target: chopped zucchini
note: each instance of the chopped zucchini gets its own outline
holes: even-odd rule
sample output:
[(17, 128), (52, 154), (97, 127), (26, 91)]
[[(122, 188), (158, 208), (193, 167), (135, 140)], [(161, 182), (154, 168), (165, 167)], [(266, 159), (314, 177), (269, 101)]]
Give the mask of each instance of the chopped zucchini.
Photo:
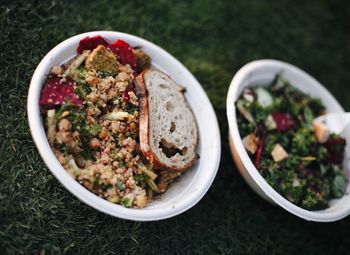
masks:
[(237, 108), (239, 111), (250, 123), (255, 124), (255, 121), (253, 117), (250, 112), (247, 111), (243, 104), (243, 101), (242, 100), (238, 100), (237, 104)]
[(47, 111), (47, 134), (49, 143), (53, 146), (55, 138), (56, 132), (56, 122), (55, 113), (55, 109), (51, 109)]
[(264, 108), (266, 108), (272, 105), (273, 103), (273, 98), (269, 92), (265, 89), (261, 87), (258, 87), (255, 91), (257, 95), (257, 100), (260, 105)]
[(76, 69), (86, 60), (90, 53), (90, 50), (86, 50), (75, 59), (66, 70), (65, 73), (65, 75), (70, 75), (72, 71)]
[(152, 180), (155, 180), (157, 178), (157, 174), (155, 174), (152, 170), (148, 169), (145, 165), (141, 163), (139, 166), (139, 167), (142, 171), (143, 172)]
[(128, 194), (122, 198), (121, 197), (120, 203), (124, 206), (128, 208), (131, 208), (133, 204), (134, 198), (135, 200), (135, 195), (130, 193)]
[(114, 111), (110, 113), (108, 113), (102, 116), (102, 119), (107, 120), (124, 120), (124, 119), (129, 117), (129, 114), (126, 112), (118, 111)]

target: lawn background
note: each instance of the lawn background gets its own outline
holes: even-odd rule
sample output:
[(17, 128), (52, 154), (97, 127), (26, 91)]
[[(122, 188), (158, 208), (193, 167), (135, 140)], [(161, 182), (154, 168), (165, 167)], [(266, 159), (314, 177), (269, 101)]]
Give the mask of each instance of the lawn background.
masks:
[[(315, 77), (331, 91), (346, 110), (350, 111), (350, 26), (350, 5), (348, 1), (263, 1), (259, 0), (217, 1), (90, 1), (0, 1), (0, 8), (0, 225), (0, 254), (200, 254), (350, 254), (350, 217), (335, 223), (321, 224), (304, 221), (262, 200), (247, 186), (237, 171), (231, 158), (227, 142), (228, 129), (226, 120), (225, 99), (228, 86), (235, 72), (247, 62), (262, 58), (275, 58), (289, 62), (302, 68)], [(74, 197), (56, 180), (43, 163), (31, 139), (26, 116), (26, 98), (30, 79), (37, 64), (51, 48), (72, 35), (93, 30), (113, 30), (134, 34), (158, 44), (177, 58), (194, 74), (208, 94), (215, 108), (220, 124), (222, 143), (222, 155), (220, 167), (215, 181), (206, 195), (195, 207), (179, 216), (159, 222), (139, 223), (117, 219), (98, 212), (87, 206)]]

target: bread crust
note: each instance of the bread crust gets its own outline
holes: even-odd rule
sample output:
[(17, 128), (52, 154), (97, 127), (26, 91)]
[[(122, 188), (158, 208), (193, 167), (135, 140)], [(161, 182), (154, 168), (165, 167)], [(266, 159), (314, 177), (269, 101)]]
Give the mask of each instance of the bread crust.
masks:
[(153, 155), (150, 151), (149, 140), (149, 120), (148, 101), (148, 97), (147, 99), (148, 93), (145, 84), (144, 85), (143, 73), (141, 73), (135, 78), (135, 82), (136, 94), (139, 100), (139, 132), (140, 148), (145, 157), (152, 163), (153, 159)]
[[(148, 98), (149, 94), (144, 80), (144, 75), (148, 72), (154, 71), (150, 68), (145, 70), (135, 78), (135, 83), (136, 93), (139, 99), (139, 130), (140, 148), (143, 154), (156, 168), (160, 169), (164, 169), (172, 171), (182, 172), (192, 167), (196, 162), (199, 157), (197, 155), (190, 161), (182, 167), (175, 167), (169, 166), (161, 162), (157, 156), (152, 150), (150, 145), (151, 141), (150, 130), (150, 126), (149, 105)], [(181, 88), (180, 93), (184, 94), (185, 90), (184, 88), (179, 86)], [(198, 135), (197, 137), (195, 147), (196, 149), (198, 142)], [(190, 109), (193, 115), (192, 108), (188, 107)], [(172, 78), (167, 75), (170, 79)]]

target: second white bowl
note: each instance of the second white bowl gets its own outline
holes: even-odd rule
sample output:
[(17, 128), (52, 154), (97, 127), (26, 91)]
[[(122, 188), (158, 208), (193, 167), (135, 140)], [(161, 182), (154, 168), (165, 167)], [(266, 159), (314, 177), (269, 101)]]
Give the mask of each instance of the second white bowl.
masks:
[(227, 116), (229, 124), (229, 141), (232, 154), (235, 162), (242, 176), (253, 190), (262, 197), (268, 201), (278, 205), (295, 215), (307, 220), (323, 222), (335, 221), (345, 217), (350, 213), (350, 186), (348, 185), (346, 194), (340, 199), (334, 199), (330, 201), (330, 207), (326, 209), (317, 211), (309, 211), (297, 206), (290, 202), (273, 189), (264, 179), (254, 165), (244, 147), (239, 132), (237, 123), (235, 102), (241, 94), (244, 88), (251, 86), (265, 85), (271, 82), (277, 73), (282, 72), (284, 78), (301, 91), (312, 96), (320, 98), (328, 112), (344, 112), (344, 110), (333, 96), (315, 79), (300, 69), (290, 64), (275, 60), (259, 60), (247, 64), (240, 69), (234, 77), (230, 85), (227, 97)]

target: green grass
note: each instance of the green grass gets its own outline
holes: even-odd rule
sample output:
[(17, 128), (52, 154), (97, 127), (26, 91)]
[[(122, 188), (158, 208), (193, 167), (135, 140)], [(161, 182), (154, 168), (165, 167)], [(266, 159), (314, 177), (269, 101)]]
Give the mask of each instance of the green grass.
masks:
[[(92, 1), (88, 3), (76, 1), (38, 1), (0, 1), (0, 8), (0, 250), (2, 254), (16, 254), (192, 254), (348, 254), (350, 248), (349, 235), (350, 217), (336, 223), (320, 224), (303, 221), (279, 208), (270, 205), (254, 194), (239, 175), (231, 158), (227, 142), (228, 129), (225, 114), (225, 98), (230, 80), (239, 67), (252, 60), (262, 58), (277, 58), (299, 66), (321, 81), (336, 97), (346, 110), (350, 111), (350, 22), (350, 4), (346, 1), (263, 1), (259, 0), (215, 1), (204, 0), (190, 1)], [(31, 76), (40, 59), (54, 46), (69, 36), (92, 30), (112, 30), (126, 32), (143, 37), (159, 45), (171, 53), (189, 68), (200, 82), (210, 97), (219, 119), (222, 138), (222, 158), (218, 175), (208, 193), (195, 207), (179, 216), (160, 222), (140, 223), (121, 220), (100, 213), (85, 205), (63, 188), (48, 170), (41, 159), (31, 139), (26, 117), (26, 96)]]

